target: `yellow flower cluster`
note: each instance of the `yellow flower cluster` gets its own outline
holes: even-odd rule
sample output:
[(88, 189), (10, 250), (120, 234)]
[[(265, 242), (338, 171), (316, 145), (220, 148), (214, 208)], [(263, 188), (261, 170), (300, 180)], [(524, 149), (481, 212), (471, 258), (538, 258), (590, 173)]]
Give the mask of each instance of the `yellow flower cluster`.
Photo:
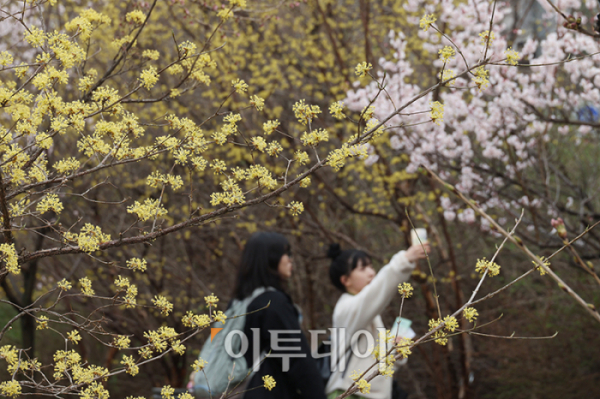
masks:
[(127, 212), (130, 213), (136, 214), (138, 218), (142, 221), (146, 221), (152, 219), (156, 216), (157, 217), (162, 217), (168, 214), (167, 210), (160, 204), (160, 199), (155, 199), (147, 198), (142, 205), (137, 201), (132, 205), (127, 208)]
[(365, 62), (363, 62), (356, 65), (355, 70), (355, 74), (360, 78), (365, 77), (368, 72), (369, 71), (373, 69), (372, 64)]
[[(451, 316), (446, 316), (443, 321), (444, 323), (444, 329), (440, 329), (436, 331), (433, 335), (435, 342), (441, 345), (446, 345), (448, 341), (447, 336), (447, 332), (445, 331), (452, 332), (459, 326), (455, 318)], [(442, 323), (441, 319), (436, 320), (432, 319), (429, 322), (429, 331), (432, 331)]]
[(14, 60), (12, 55), (8, 52), (7, 51), (3, 51), (1, 52), (0, 53), (0, 66), (5, 66), (13, 63)]
[(142, 86), (149, 90), (158, 82), (159, 76), (155, 67), (151, 66), (149, 68), (143, 71), (140, 75), (140, 79)]
[(345, 118), (345, 116), (343, 112), (344, 107), (342, 102), (341, 101), (337, 101), (337, 102), (332, 103), (329, 108), (329, 111), (331, 115), (335, 118), (340, 120)]
[(481, 44), (485, 46), (491, 46), (493, 41), (495, 38), (495, 33), (491, 31), (491, 35), (489, 30), (487, 30), (483, 32), (479, 34), (479, 35), (481, 39)]
[(264, 387), (268, 390), (271, 391), (276, 385), (276, 383), (273, 377), (269, 375), (266, 375), (262, 377), (264, 383)]
[(479, 66), (481, 67), (476, 68), (474, 74), (475, 76), (473, 80), (476, 85), (480, 91), (484, 90), (488, 87), (490, 83), (488, 79), (489, 75), (489, 71), (484, 68), (484, 66)]
[(255, 95), (254, 95), (250, 97), (250, 104), (255, 107), (257, 111), (262, 111), (264, 108), (264, 99)]
[(311, 181), (310, 177), (306, 177), (300, 181), (299, 186), (303, 188), (306, 188), (310, 186), (311, 182)]
[(126, 263), (127, 267), (131, 269), (131, 270), (145, 272), (147, 268), (147, 263), (145, 259), (136, 258), (132, 258), (126, 261)]
[(175, 191), (181, 188), (184, 184), (182, 179), (180, 175), (162, 174), (155, 170), (152, 174), (147, 177), (146, 184), (151, 187), (156, 188), (162, 185), (170, 185)]
[(68, 339), (76, 344), (82, 339), (82, 338), (77, 330), (74, 330), (67, 333), (67, 337)]
[(152, 301), (152, 302), (156, 307), (160, 309), (162, 315), (167, 316), (173, 309), (173, 304), (167, 300), (167, 298), (161, 295), (156, 295)]
[(463, 310), (463, 315), (469, 322), (473, 322), (478, 316), (478, 313), (476, 309), (472, 307), (468, 307)]
[(401, 294), (403, 298), (410, 298), (413, 294), (414, 289), (410, 283), (406, 282), (398, 285), (398, 290), (400, 294)]
[(304, 210), (304, 208), (303, 203), (296, 201), (292, 201), (289, 205), (289, 209), (290, 213), (294, 216), (299, 216)]
[(192, 369), (196, 372), (202, 371), (208, 362), (203, 359), (200, 358), (196, 360), (195, 361), (192, 365)]
[(57, 350), (53, 356), (54, 364), (54, 372), (53, 376), (55, 380), (59, 380), (66, 374), (68, 370), (77, 366), (78, 366), (81, 361), (81, 357), (76, 351), (72, 350), (69, 351)]
[(175, 339), (178, 334), (173, 328), (162, 326), (156, 331), (150, 331), (144, 332), (144, 337), (148, 339), (149, 346), (145, 346), (138, 352), (144, 357), (151, 357), (153, 349), (159, 353), (165, 351), (168, 347), (169, 343), (178, 345), (179, 341)]
[(369, 383), (364, 379), (360, 379), (357, 383), (357, 387), (358, 389), (361, 393), (365, 394), (370, 392), (371, 384)]
[(508, 64), (515, 66), (517, 65), (520, 57), (518, 52), (509, 47), (504, 53), (507, 58), (506, 59)]
[(104, 387), (101, 383), (96, 382), (92, 382), (88, 387), (82, 390), (80, 395), (82, 399), (95, 399), (100, 398), (104, 399), (109, 397), (109, 393)]
[(439, 50), (440, 59), (445, 63), (454, 58), (456, 54), (456, 52), (453, 47), (449, 46), (446, 46)]
[(20, 396), (22, 391), (20, 383), (17, 381), (5, 381), (1, 383), (0, 384), (0, 392), (3, 396), (14, 397)]
[(63, 291), (66, 291), (72, 288), (72, 284), (65, 279), (63, 279), (57, 283), (58, 288)]
[(141, 11), (139, 10), (135, 10), (128, 13), (125, 18), (127, 22), (132, 22), (137, 25), (141, 25), (144, 21), (146, 18), (145, 14)]
[(233, 87), (234, 87), (235, 92), (240, 93), (246, 92), (248, 90), (248, 86), (246, 82), (245, 81), (240, 79), (236, 79), (231, 82)]
[(133, 360), (133, 356), (124, 355), (123, 358), (120, 363), (125, 367), (127, 375), (128, 374), (129, 374), (133, 376), (137, 375), (139, 372), (139, 368), (136, 364), (134, 358)]
[(115, 337), (113, 341), (113, 345), (120, 349), (125, 349), (129, 348), (130, 344), (130, 338), (126, 336), (120, 335), (116, 337)]
[(213, 320), (220, 323), (225, 324), (226, 322), (227, 316), (221, 311), (214, 311), (213, 314)]
[(43, 330), (48, 328), (48, 321), (49, 321), (48, 317), (44, 316), (40, 316), (36, 319), (37, 327), (36, 325), (36, 330)]
[(127, 289), (125, 297), (123, 299), (126, 306), (126, 308), (134, 308), (137, 303), (136, 297), (138, 292), (137, 288), (138, 287), (132, 284)]
[(403, 358), (408, 358), (409, 355), (412, 354), (411, 347), (413, 345), (413, 341), (411, 339), (405, 338), (400, 338), (396, 346), (396, 349), (397, 353), (401, 354)]
[(316, 105), (310, 105), (306, 104), (304, 99), (299, 101), (294, 104), (293, 109), (295, 116), (301, 124), (306, 125), (311, 123), (317, 116), (317, 115), (321, 113), (320, 107)]
[(210, 316), (205, 314), (201, 315), (195, 315), (193, 312), (189, 311), (182, 317), (182, 324), (187, 327), (198, 328), (204, 328), (210, 325), (211, 321)]
[(499, 274), (500, 270), (500, 266), (494, 262), (488, 261), (485, 257), (482, 259), (478, 259), (475, 270), (481, 274), (483, 274), (487, 269), (488, 273), (487, 274), (491, 277), (497, 276)]
[(57, 172), (62, 174), (66, 174), (79, 168), (80, 166), (80, 162), (75, 159), (76, 158), (71, 157), (67, 159), (62, 159), (57, 162), (53, 165), (53, 168), (57, 170)]
[(337, 173), (345, 164), (347, 158), (352, 157), (367, 158), (367, 147), (361, 144), (357, 144), (350, 146), (346, 143), (344, 143), (341, 148), (335, 149), (330, 152), (327, 159), (327, 164), (333, 168)]
[(0, 254), (2, 254), (1, 260), (5, 262), (7, 271), (12, 274), (20, 274), (20, 267), (18, 261), (18, 256), (16, 252), (15, 245), (11, 244), (4, 243), (0, 245)]
[(307, 152), (301, 150), (297, 150), (294, 155), (295, 160), (301, 164), (302, 165), (307, 165), (310, 160), (309, 156)]
[(456, 76), (456, 72), (453, 70), (449, 69), (445, 69), (438, 75), (441, 80), (441, 81), (445, 81), (450, 80), (446, 83), (448, 86), (452, 86), (455, 84), (456, 80), (451, 80), (449, 79), (454, 79)]
[(81, 288), (83, 294), (87, 296), (91, 296), (95, 295), (95, 291), (92, 288), (92, 284), (90, 280), (86, 277), (82, 277), (79, 281)]
[(425, 32), (429, 29), (430, 25), (434, 23), (437, 19), (436, 18), (433, 14), (428, 14), (430, 15), (424, 15), (420, 20), (420, 25), (419, 23), (420, 28), (424, 30)]
[(53, 210), (56, 214), (60, 214), (63, 209), (63, 205), (56, 194), (48, 194), (39, 201), (35, 209), (42, 215), (49, 210)]
[(73, 233), (65, 233), (64, 235), (67, 240), (72, 241), (77, 241), (79, 248), (85, 252), (90, 253), (99, 249), (99, 245), (102, 243), (110, 240), (110, 235), (104, 234), (99, 226), (94, 226), (90, 223), (86, 223), (78, 235)]
[(435, 102), (430, 102), (431, 109), (430, 113), (430, 117), (432, 121), (438, 125), (440, 125), (443, 120), (444, 110), (444, 105), (438, 101), (433, 101)]
[(303, 145), (315, 147), (320, 143), (329, 141), (329, 133), (324, 129), (319, 129), (309, 132), (304, 132), (300, 139)]
[(280, 122), (276, 119), (274, 120), (270, 120), (264, 123), (263, 124), (263, 128), (265, 135), (269, 135), (273, 133), (277, 128), (280, 124)]
[(205, 297), (204, 296), (205, 303), (206, 301), (207, 306), (216, 308), (219, 301), (218, 297), (217, 297), (213, 294), (210, 295)]

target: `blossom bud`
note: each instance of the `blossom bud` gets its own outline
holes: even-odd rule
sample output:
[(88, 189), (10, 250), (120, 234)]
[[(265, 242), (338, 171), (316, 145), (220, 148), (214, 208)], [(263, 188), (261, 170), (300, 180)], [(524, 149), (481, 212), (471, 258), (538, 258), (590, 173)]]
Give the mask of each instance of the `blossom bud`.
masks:
[(567, 238), (566, 226), (565, 228), (564, 222), (561, 217), (557, 219), (552, 219), (551, 222), (552, 227), (554, 227), (557, 231), (558, 236), (563, 239)]

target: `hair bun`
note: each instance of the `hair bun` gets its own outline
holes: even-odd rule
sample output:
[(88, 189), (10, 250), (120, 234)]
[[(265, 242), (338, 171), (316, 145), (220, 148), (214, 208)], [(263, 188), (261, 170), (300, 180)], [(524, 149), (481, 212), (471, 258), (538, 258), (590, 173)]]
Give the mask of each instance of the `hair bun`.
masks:
[(331, 243), (327, 252), (327, 257), (332, 258), (330, 259), (334, 260), (342, 253), (340, 245), (337, 243), (333, 243), (332, 245)]

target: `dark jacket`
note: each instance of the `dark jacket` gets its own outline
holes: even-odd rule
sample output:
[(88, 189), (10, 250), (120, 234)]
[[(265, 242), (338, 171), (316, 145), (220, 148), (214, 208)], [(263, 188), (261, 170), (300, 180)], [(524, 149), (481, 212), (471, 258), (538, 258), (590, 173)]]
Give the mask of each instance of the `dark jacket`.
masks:
[[(267, 291), (253, 300), (248, 307), (244, 332), (248, 338), (249, 347), (245, 354), (246, 360), (250, 368), (254, 364), (253, 353), (270, 353), (249, 382), (247, 389), (257, 388), (244, 394), (244, 399), (264, 399), (268, 398), (279, 399), (325, 399), (324, 386), (315, 361), (312, 357), (308, 343), (301, 330), (298, 318), (299, 314), (288, 295), (280, 291)], [(262, 376), (269, 375), (275, 379), (277, 385), (271, 391), (265, 390)], [(288, 359), (289, 371), (282, 371)], [(254, 349), (254, 343), (258, 339), (259, 349)]]

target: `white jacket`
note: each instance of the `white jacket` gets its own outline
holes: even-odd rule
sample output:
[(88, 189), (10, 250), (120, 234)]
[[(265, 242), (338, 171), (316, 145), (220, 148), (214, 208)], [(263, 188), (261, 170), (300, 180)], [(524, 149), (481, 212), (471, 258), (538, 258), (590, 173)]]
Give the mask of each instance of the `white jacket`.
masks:
[[(393, 298), (398, 294), (397, 285), (408, 280), (415, 265), (407, 260), (405, 251), (400, 251), (392, 257), (391, 261), (378, 272), (371, 282), (355, 295), (347, 293), (342, 294), (335, 307), (333, 314), (333, 327), (331, 339), (332, 357), (332, 364), (338, 363), (327, 384), (326, 389), (327, 394), (337, 390), (346, 390), (354, 382), (350, 377), (354, 371), (361, 373), (368, 369), (375, 360), (371, 353), (371, 346), (375, 344), (379, 335), (378, 328), (385, 328), (380, 314)], [(355, 395), (372, 399), (390, 399), (392, 390), (392, 378), (377, 376), (371, 382), (370, 393), (363, 394), (357, 391)], [(351, 355), (347, 352), (352, 336), (360, 330), (366, 331), (357, 336), (358, 340), (355, 348), (359, 349), (359, 355), (355, 349)], [(370, 375), (378, 366), (374, 366), (366, 375)], [(367, 335), (371, 335), (373, 339), (370, 343)], [(343, 347), (339, 345), (342, 339), (345, 341)], [(359, 357), (360, 353), (365, 356)]]

